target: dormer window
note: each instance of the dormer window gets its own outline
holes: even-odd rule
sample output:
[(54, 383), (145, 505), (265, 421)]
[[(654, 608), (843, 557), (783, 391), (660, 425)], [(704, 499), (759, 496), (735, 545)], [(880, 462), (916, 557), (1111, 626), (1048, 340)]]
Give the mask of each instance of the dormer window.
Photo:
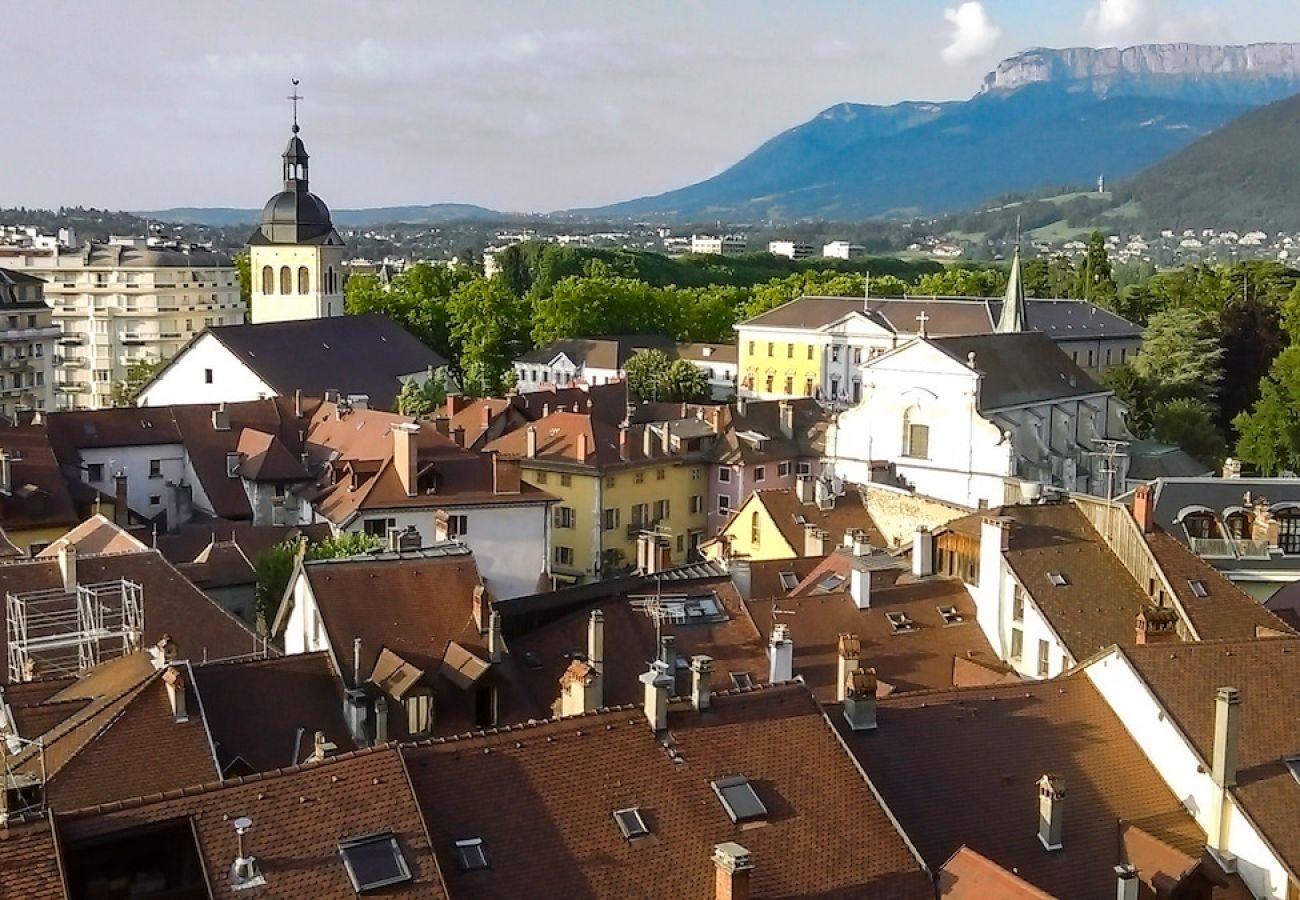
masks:
[(898, 611), (886, 612), (886, 617), (894, 633), (904, 633), (914, 630), (914, 624), (910, 618), (906, 613)]

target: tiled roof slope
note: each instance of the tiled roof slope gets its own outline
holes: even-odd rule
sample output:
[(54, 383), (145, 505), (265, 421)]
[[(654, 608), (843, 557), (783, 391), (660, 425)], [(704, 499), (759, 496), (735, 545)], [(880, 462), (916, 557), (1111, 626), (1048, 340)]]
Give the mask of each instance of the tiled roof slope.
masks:
[(1023, 332), (973, 335), (930, 339), (930, 343), (963, 365), (967, 365), (973, 356), (975, 369), (983, 376), (979, 388), (979, 408), (984, 411), (1102, 393), (1107, 390), (1085, 372), (1047, 336), (1038, 332)]
[(41, 822), (0, 829), (0, 891), (5, 897), (22, 898), (26, 900), (66, 900), (67, 894), (64, 888), (59, 849), (53, 830), (48, 823)]
[[(451, 894), (458, 898), (541, 897), (713, 897), (712, 847), (727, 840), (742, 844), (753, 855), (752, 897), (933, 897), (929, 880), (843, 749), (812, 697), (798, 684), (715, 697), (708, 715), (675, 705), (669, 716), (670, 754), (651, 731), (640, 708), (627, 708), (402, 749)], [(732, 824), (709, 784), (715, 779), (739, 775), (749, 778), (769, 812), (766, 826), (745, 829)], [(489, 871), (459, 873), (453, 851), (454, 840), (480, 836), (493, 866)], [(641, 809), (653, 836), (635, 844), (623, 839), (611, 813), (633, 805)]]
[(885, 547), (887, 543), (872, 519), (867, 506), (867, 496), (858, 486), (845, 483), (841, 494), (835, 498), (832, 508), (823, 510), (814, 503), (806, 504), (800, 502), (796, 489), (790, 488), (761, 490), (754, 492), (755, 498), (766, 508), (785, 539), (796, 552), (802, 553), (805, 545), (805, 527), (796, 520), (800, 517), (808, 524), (825, 530), (828, 534), (828, 549), (843, 542), (846, 531), (853, 529), (866, 530), (868, 542), (877, 547)]
[[(1113, 866), (1119, 863), (1119, 827), (1121, 820), (1131, 822), (1180, 850), (1199, 856), (1205, 837), (1086, 676), (1079, 674), (1054, 681), (901, 695), (880, 702), (876, 732), (850, 732), (837, 711), (831, 715), (870, 778), (930, 866), (938, 870), (963, 844), (1056, 897), (1110, 897), (1116, 892)], [(1039, 843), (1037, 780), (1048, 773), (1063, 776), (1066, 785), (1064, 847), (1050, 853)], [(1140, 872), (1146, 882), (1152, 873)]]
[(447, 896), (400, 755), (392, 748), (348, 754), (322, 763), (176, 792), (172, 794), (92, 808), (59, 819), (65, 858), (75, 858), (80, 842), (110, 837), (115, 833), (182, 818), (192, 822), (212, 897), (234, 896), (230, 888), (231, 864), (239, 853), (232, 819), (246, 815), (254, 821), (247, 841), (267, 884), (252, 893), (268, 897), (355, 897), (338, 849), (340, 839), (392, 831), (414, 878), (382, 890), (383, 897), (443, 898)]
[(11, 485), (8, 493), (0, 494), (0, 527), (12, 531), (26, 528), (72, 526), (78, 522), (77, 511), (66, 481), (61, 471), (46, 430), (39, 426), (13, 426), (0, 428), (0, 449), (11, 456)]
[(1237, 687), (1241, 697), (1238, 771), (1243, 774), (1233, 792), (1240, 805), (1293, 872), (1300, 872), (1300, 785), (1284, 762), (1300, 751), (1300, 717), (1295, 714), (1296, 697), (1300, 696), (1300, 639), (1274, 638), (1249, 641), (1231, 641), (1124, 648), (1123, 653), (1207, 766), (1212, 757), (1216, 689), (1222, 686)]

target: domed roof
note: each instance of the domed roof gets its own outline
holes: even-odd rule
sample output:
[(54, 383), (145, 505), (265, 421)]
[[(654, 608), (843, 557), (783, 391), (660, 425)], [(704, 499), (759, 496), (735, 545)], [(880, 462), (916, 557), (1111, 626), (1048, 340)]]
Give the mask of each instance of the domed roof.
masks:
[(302, 243), (329, 233), (333, 228), (329, 209), (319, 197), (307, 190), (284, 190), (270, 198), (263, 210), (261, 221), (261, 231), (270, 242), (277, 243)]

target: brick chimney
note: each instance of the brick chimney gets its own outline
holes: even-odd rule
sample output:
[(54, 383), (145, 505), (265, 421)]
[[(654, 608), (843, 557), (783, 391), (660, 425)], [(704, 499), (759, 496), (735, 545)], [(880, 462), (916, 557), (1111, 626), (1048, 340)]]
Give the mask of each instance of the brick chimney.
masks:
[(712, 658), (705, 655), (696, 655), (691, 658), (691, 694), (692, 704), (695, 710), (702, 711), (708, 709), (711, 703), (711, 688)]
[(878, 683), (875, 669), (865, 669), (859, 668), (847, 674), (843, 707), (843, 714), (852, 731), (862, 731), (875, 730), (877, 726), (877, 691)]
[(464, 448), (465, 446), (466, 434), (464, 426), (456, 426), (450, 433), (451, 440), (459, 447)]
[(715, 845), (712, 858), (715, 868), (715, 889), (714, 900), (750, 900), (750, 879), (754, 864), (750, 852), (744, 847), (733, 841)]
[(650, 664), (648, 671), (638, 677), (644, 687), (644, 713), (653, 730), (657, 733), (667, 730), (667, 723), (669, 699), (669, 692), (673, 684), (673, 680), (663, 663), (657, 660)]
[(185, 679), (180, 670), (175, 667), (168, 667), (162, 675), (162, 679), (166, 688), (169, 702), (175, 723), (183, 723), (188, 721)]
[(403, 489), (408, 497), (416, 496), (418, 483), (418, 450), (416, 439), (421, 427), (414, 423), (400, 423), (392, 426), (393, 442), (393, 462)]
[(77, 548), (68, 541), (60, 545), (57, 555), (57, 562), (61, 578), (61, 586), (64, 593), (73, 594), (77, 591)]
[(527, 426), (525, 433), (525, 457), (531, 459), (536, 458), (538, 445), (537, 442), (537, 433), (536, 428), (532, 426)]
[(774, 684), (791, 681), (793, 677), (793, 661), (794, 645), (791, 639), (788, 626), (783, 623), (778, 623), (773, 628), (769, 643), (769, 683)]
[(450, 418), (455, 416), (467, 408), (470, 402), (468, 397), (460, 394), (453, 394), (447, 396), (445, 405), (446, 415)]
[(1135, 629), (1135, 642), (1140, 646), (1149, 644), (1179, 642), (1180, 638), (1177, 632), (1179, 617), (1177, 612), (1174, 608), (1147, 606), (1136, 616)]
[(492, 421), (493, 413), (491, 406), (486, 401), (481, 405), (480, 426), (485, 430), (490, 427)]
[(861, 644), (857, 635), (850, 633), (839, 633), (837, 647), (838, 664), (837, 673), (837, 700), (841, 702), (847, 700), (850, 684), (850, 675), (860, 668)]
[(1063, 804), (1066, 792), (1064, 778), (1058, 775), (1044, 774), (1038, 781), (1039, 809), (1039, 821), (1038, 838), (1046, 850), (1053, 851), (1061, 849), (1063, 845)]
[(620, 460), (625, 461), (629, 459), (628, 430), (625, 426), (620, 426), (619, 435), (619, 456)]
[(502, 458), (494, 452), (492, 458), (493, 480), (494, 494), (517, 494), (521, 492), (522, 485), (521, 478), (521, 465), (519, 460)]
[(1135, 488), (1133, 503), (1133, 515), (1142, 533), (1147, 534), (1153, 532), (1154, 520), (1154, 492), (1150, 485), (1144, 484)]
[(114, 523), (124, 528), (129, 525), (128, 478), (124, 471), (119, 470), (114, 476)]

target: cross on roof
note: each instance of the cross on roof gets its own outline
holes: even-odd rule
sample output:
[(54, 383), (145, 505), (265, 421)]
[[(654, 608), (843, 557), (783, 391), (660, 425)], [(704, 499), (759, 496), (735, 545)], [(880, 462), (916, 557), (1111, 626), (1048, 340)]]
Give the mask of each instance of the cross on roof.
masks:
[(293, 121), (292, 130), (295, 135), (299, 132), (298, 119), (298, 101), (304, 99), (297, 91), (299, 79), (292, 79), (293, 91), (287, 98), (291, 100), (293, 113)]
[(923, 309), (919, 315), (916, 318), (920, 325), (919, 332), (919, 336), (925, 338), (927, 334), (926, 324), (931, 318), (925, 310)]

